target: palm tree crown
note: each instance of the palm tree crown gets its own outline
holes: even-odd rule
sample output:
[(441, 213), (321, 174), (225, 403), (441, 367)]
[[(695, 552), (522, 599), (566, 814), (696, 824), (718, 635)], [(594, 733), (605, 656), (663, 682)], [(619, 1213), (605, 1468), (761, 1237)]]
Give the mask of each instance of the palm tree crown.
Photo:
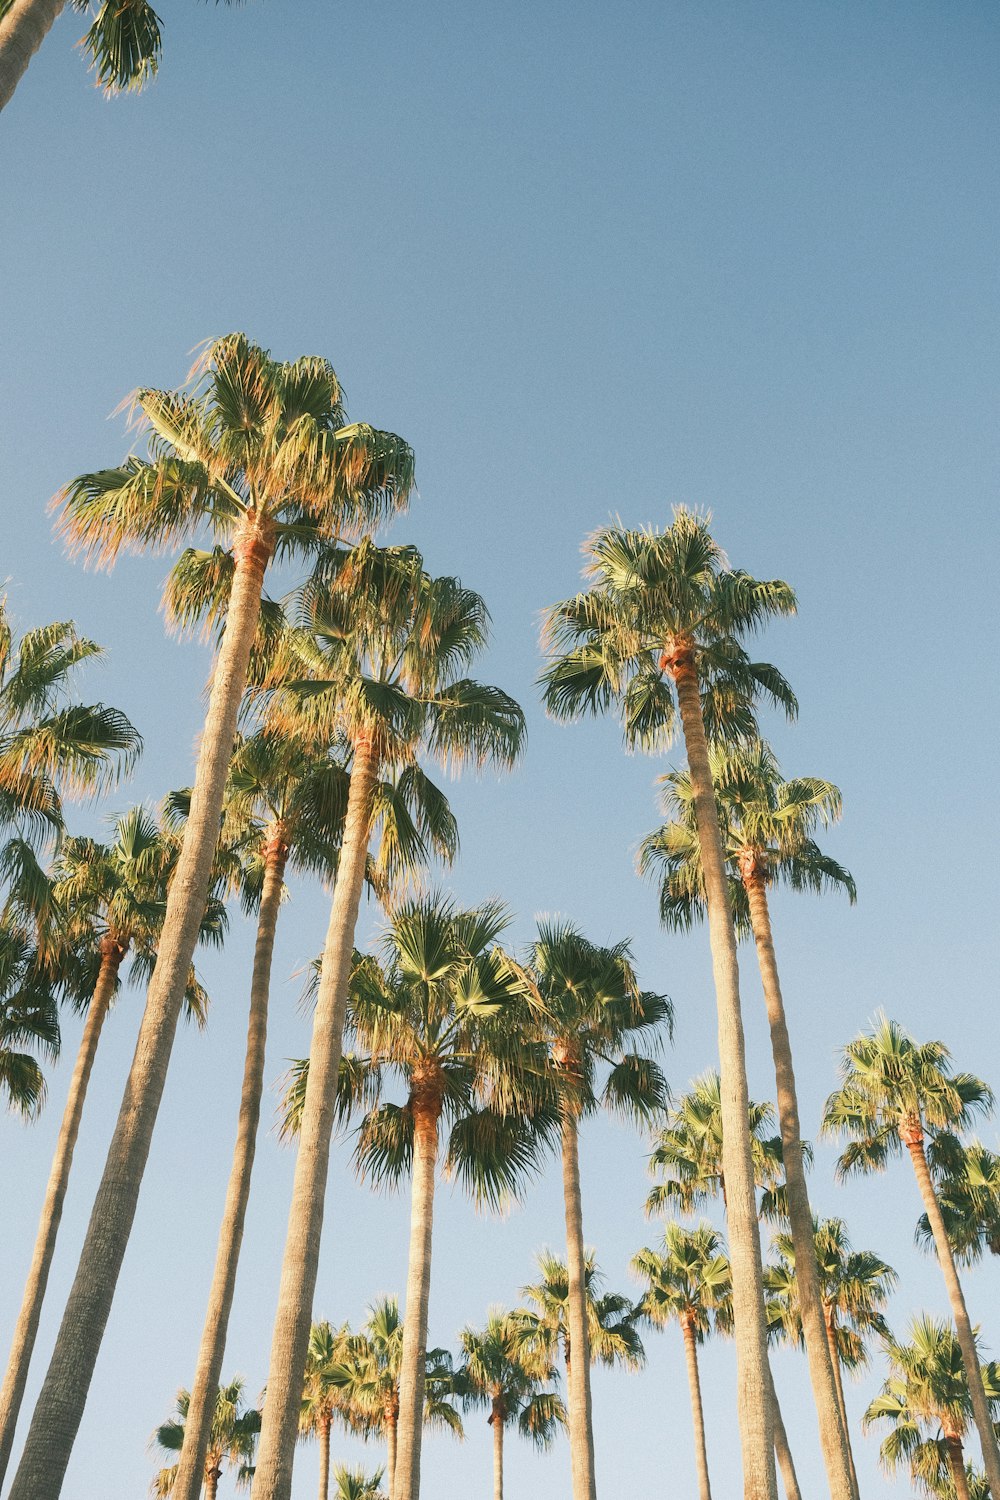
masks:
[(555, 1391), (541, 1389), (557, 1380), (555, 1366), (544, 1359), (534, 1360), (526, 1353), (517, 1320), (500, 1308), (491, 1308), (484, 1329), (464, 1328), (459, 1336), (464, 1360), (455, 1374), (456, 1387), (465, 1405), (488, 1408), (490, 1425), (517, 1425), (519, 1433), (542, 1449), (549, 1446), (559, 1424), (566, 1420), (563, 1405)]
[[(225, 1463), (235, 1469), (237, 1485), (248, 1486), (253, 1474), (252, 1463), (256, 1441), (260, 1428), (260, 1412), (245, 1405), (245, 1382), (236, 1377), (220, 1388), (214, 1412), (205, 1466), (206, 1500), (213, 1500)], [(182, 1389), (177, 1393), (175, 1417), (158, 1427), (154, 1434), (154, 1443), (167, 1453), (179, 1453), (182, 1447), (189, 1404), (189, 1393)], [(171, 1491), (176, 1470), (176, 1463), (159, 1471), (151, 1487), (155, 1496), (167, 1496)]]
[[(897, 1273), (873, 1252), (853, 1250), (844, 1221), (836, 1217), (814, 1221), (814, 1241), (824, 1313), (833, 1332), (839, 1363), (853, 1372), (868, 1365), (868, 1341), (873, 1335), (884, 1339), (889, 1332), (883, 1313), (898, 1279)], [(775, 1235), (772, 1243), (777, 1258), (765, 1269), (765, 1284), (768, 1294), (769, 1327), (781, 1331), (794, 1342), (801, 1342), (801, 1317), (795, 1273), (795, 1253), (790, 1234), (782, 1232)]]
[(700, 1344), (714, 1327), (731, 1331), (731, 1276), (728, 1258), (722, 1238), (712, 1225), (704, 1221), (694, 1228), (687, 1228), (676, 1222), (667, 1223), (660, 1252), (645, 1247), (632, 1258), (632, 1271), (647, 1287), (638, 1305), (639, 1317), (660, 1328), (673, 1320), (690, 1329)]
[(44, 1102), (47, 1082), (39, 1058), (53, 1062), (60, 1051), (60, 1032), (57, 999), (49, 976), (30, 938), (14, 920), (0, 919), (0, 1096), (10, 1109), (30, 1121), (36, 1117)]
[[(520, 1294), (531, 1305), (518, 1308), (511, 1315), (523, 1346), (530, 1356), (553, 1362), (561, 1355), (568, 1369), (572, 1366), (573, 1353), (570, 1328), (569, 1277), (566, 1263), (546, 1249), (536, 1256), (540, 1280), (520, 1288)], [(645, 1364), (645, 1352), (637, 1326), (640, 1314), (636, 1305), (624, 1294), (601, 1290), (605, 1277), (597, 1266), (595, 1252), (586, 1252), (584, 1274), (590, 1358), (593, 1363), (635, 1371)]]

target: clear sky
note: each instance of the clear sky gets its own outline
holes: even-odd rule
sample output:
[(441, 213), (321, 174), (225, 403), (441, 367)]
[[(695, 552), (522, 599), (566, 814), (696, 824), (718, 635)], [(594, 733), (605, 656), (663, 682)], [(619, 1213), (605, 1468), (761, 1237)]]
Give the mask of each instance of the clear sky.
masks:
[[(612, 723), (565, 728), (546, 722), (536, 692), (538, 611), (577, 588), (580, 539), (610, 516), (665, 525), (676, 502), (709, 507), (732, 562), (797, 586), (801, 615), (770, 632), (762, 651), (786, 670), (802, 701), (798, 727), (770, 726), (789, 773), (827, 776), (844, 788), (845, 820), (827, 842), (858, 878), (859, 905), (778, 895), (774, 916), (808, 1133), (835, 1078), (835, 1053), (880, 1006), (1000, 1086), (995, 1026), (997, 881), (996, 694), (999, 13), (990, 0), (627, 0), (617, 7), (553, 0), (510, 6), (266, 0), (236, 9), (162, 0), (166, 51), (158, 83), (140, 98), (102, 100), (74, 49), (82, 18), (61, 18), (0, 121), (3, 212), (0, 472), (9, 606), (22, 628), (67, 616), (109, 648), (84, 689), (126, 709), (146, 736), (146, 756), (115, 808), (189, 782), (207, 664), (203, 648), (166, 639), (157, 605), (164, 560), (124, 560), (110, 577), (70, 564), (52, 538), (45, 503), (76, 472), (119, 462), (130, 441), (113, 410), (133, 386), (177, 384), (200, 340), (238, 327), (282, 357), (323, 353), (342, 376), (352, 415), (405, 434), (416, 449), (420, 497), (392, 534), (483, 593), (494, 615), (494, 643), (481, 672), (520, 697), (530, 721), (528, 756), (513, 777), (455, 787), (464, 851), (449, 883), (464, 901), (500, 894), (516, 911), (512, 939), (527, 942), (537, 912), (564, 912), (596, 939), (633, 936), (644, 983), (674, 996), (678, 1033), (666, 1067), (675, 1090), (716, 1061), (706, 936), (666, 937), (633, 867), (636, 842), (655, 823), (654, 776), (668, 764), (624, 757)], [(207, 1033), (180, 1032), (132, 1240), (65, 1492), (82, 1500), (137, 1500), (155, 1469), (146, 1441), (192, 1373), (233, 1138), (252, 935), (238, 914), (225, 955), (202, 964), (214, 1005)], [(694, 1494), (690, 1418), (679, 1334), (650, 1335), (648, 1372), (594, 1379), (601, 1493)], [(488, 1220), (445, 1186), (440, 1195), (430, 1337), (443, 1344), (530, 1278), (534, 1250), (563, 1243), (558, 1178), (552, 1169), (507, 1221)], [(354, 1184), (344, 1148), (334, 1161), (316, 1315), (358, 1323), (371, 1296), (404, 1289), (407, 1207)], [(840, 1190), (824, 1145), (813, 1170), (813, 1201), (901, 1272), (892, 1323), (947, 1306), (935, 1264), (912, 1246), (918, 1194), (906, 1166)], [(262, 1142), (225, 1372), (264, 1382), (293, 1158), (270, 1134)], [(44, 1374), (129, 1063), (141, 998), (127, 993), (108, 1024), (87, 1109), (31, 1386)], [(629, 1256), (657, 1233), (643, 1218), (648, 1142), (599, 1121), (583, 1131), (584, 1221), (612, 1286), (627, 1290)], [(0, 1119), (5, 1207), (0, 1323), (5, 1346), (21, 1289), (78, 1029), (70, 1020), (44, 1119), (32, 1128)], [(321, 947), (326, 896), (296, 884), (277, 944), (269, 1080), (308, 1045), (294, 972)], [(710, 1465), (721, 1497), (739, 1490), (732, 1346), (721, 1343), (703, 1357)], [(489, 1430), (472, 1417), (466, 1444), (427, 1440), (424, 1491), (429, 1497), (487, 1492)], [(779, 1353), (775, 1373), (805, 1494), (823, 1491), (803, 1358)], [(540, 1459), (509, 1442), (509, 1495), (570, 1496), (567, 1443)], [(762, 1001), (749, 951), (742, 960), (752, 1093), (773, 1094)], [(856, 1423), (879, 1378), (877, 1365), (848, 1395), (865, 1496), (897, 1495)], [(992, 1353), (1000, 1353), (995, 1266), (969, 1274), (970, 1308)], [(301, 1451), (295, 1492), (313, 1492), (316, 1453)]]

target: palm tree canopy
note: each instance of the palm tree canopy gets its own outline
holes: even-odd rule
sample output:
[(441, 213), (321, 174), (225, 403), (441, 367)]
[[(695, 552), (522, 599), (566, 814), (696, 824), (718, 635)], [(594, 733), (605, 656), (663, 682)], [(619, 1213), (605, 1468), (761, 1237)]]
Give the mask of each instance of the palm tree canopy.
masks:
[[(844, 1221), (838, 1218), (814, 1219), (814, 1241), (821, 1294), (826, 1315), (833, 1318), (840, 1362), (852, 1372), (868, 1365), (868, 1342), (872, 1335), (887, 1338), (889, 1331), (883, 1313), (898, 1279), (897, 1273), (873, 1252), (853, 1250)], [(801, 1316), (795, 1272), (795, 1253), (791, 1235), (785, 1232), (774, 1235), (775, 1261), (765, 1268), (764, 1281), (770, 1332), (780, 1333), (795, 1343), (802, 1343)]]
[(380, 1469), (368, 1475), (361, 1467), (350, 1468), (344, 1465), (335, 1465), (332, 1471), (334, 1500), (386, 1500), (380, 1487), (385, 1470)]
[[(245, 1404), (245, 1381), (237, 1377), (220, 1387), (213, 1417), (205, 1463), (206, 1472), (219, 1469), (226, 1463), (236, 1470), (236, 1482), (242, 1486), (249, 1484), (252, 1474), (252, 1462), (261, 1421), (260, 1412)], [(166, 1453), (181, 1453), (190, 1401), (190, 1393), (182, 1388), (177, 1394), (175, 1416), (157, 1428), (153, 1435), (153, 1443)], [(170, 1494), (177, 1468), (176, 1464), (160, 1470), (152, 1482), (151, 1489), (154, 1495), (163, 1496)]]
[[(536, 1257), (541, 1280), (520, 1288), (520, 1294), (532, 1305), (515, 1309), (511, 1316), (522, 1346), (528, 1356), (545, 1359), (552, 1364), (560, 1352), (570, 1359), (569, 1278), (566, 1263), (545, 1249)], [(622, 1294), (602, 1291), (603, 1275), (597, 1266), (595, 1253), (591, 1249), (585, 1256), (584, 1276), (591, 1361), (610, 1367), (621, 1365), (634, 1372), (645, 1364), (645, 1352), (637, 1326), (640, 1315), (639, 1308)]]
[[(975, 1264), (987, 1252), (1000, 1256), (1000, 1157), (975, 1139), (965, 1146), (953, 1132), (942, 1130), (936, 1134), (928, 1150), (928, 1158), (935, 1177), (938, 1198), (948, 1237), (957, 1260), (967, 1265)], [(916, 1241), (927, 1246), (933, 1246), (933, 1237), (927, 1217), (924, 1213), (918, 1221)]]
[(565, 1425), (566, 1415), (563, 1403), (555, 1391), (542, 1389), (557, 1379), (555, 1365), (543, 1354), (534, 1354), (526, 1348), (518, 1319), (501, 1308), (490, 1308), (485, 1326), (481, 1331), (466, 1326), (459, 1335), (464, 1359), (455, 1376), (456, 1387), (465, 1406), (488, 1408), (490, 1424), (497, 1421), (506, 1426), (516, 1423), (521, 1434), (541, 1449), (549, 1447), (559, 1425)]
[(58, 1055), (60, 1043), (58, 1007), (50, 978), (30, 938), (16, 922), (8, 916), (0, 921), (0, 1096), (10, 1109), (29, 1121), (36, 1117), (45, 1100), (46, 1083), (39, 1057), (45, 1061), (54, 1061)]
[(645, 1247), (632, 1258), (632, 1272), (648, 1286), (638, 1305), (640, 1317), (654, 1326), (661, 1327), (673, 1320), (688, 1326), (699, 1342), (703, 1342), (713, 1327), (728, 1331), (732, 1322), (732, 1287), (729, 1260), (721, 1235), (707, 1222), (703, 1221), (694, 1228), (687, 1228), (676, 1222), (667, 1223), (660, 1252)]
[(551, 660), (541, 679), (546, 707), (555, 718), (566, 719), (618, 709), (627, 746), (653, 752), (668, 748), (677, 730), (677, 708), (671, 678), (674, 660), (683, 655), (697, 667), (701, 688), (703, 713), (709, 738), (749, 738), (756, 733), (755, 703), (762, 697), (795, 715), (797, 704), (788, 683), (772, 665), (751, 661), (740, 640), (760, 630), (770, 618), (795, 612), (795, 597), (788, 585), (778, 580), (762, 581), (730, 568), (709, 530), (708, 518), (679, 506), (669, 529), (627, 529), (619, 524), (598, 530), (585, 542), (587, 589), (547, 610), (543, 636)]
[[(385, 1296), (370, 1304), (367, 1321), (359, 1334), (349, 1336), (338, 1349), (340, 1359), (332, 1359), (324, 1368), (324, 1380), (331, 1388), (354, 1429), (365, 1432), (381, 1429), (398, 1415), (404, 1327), (396, 1297)], [(448, 1430), (461, 1439), (464, 1435), (461, 1419), (453, 1403), (456, 1392), (456, 1381), (450, 1354), (442, 1348), (427, 1350), (426, 1361), (424, 1423), (427, 1427)]]
[(354, 1337), (346, 1323), (336, 1330), (326, 1321), (313, 1323), (310, 1334), (299, 1423), (299, 1434), (305, 1438), (315, 1437), (336, 1418), (341, 1419), (346, 1427), (366, 1432), (369, 1426), (345, 1398), (341, 1387), (333, 1376), (351, 1352)]

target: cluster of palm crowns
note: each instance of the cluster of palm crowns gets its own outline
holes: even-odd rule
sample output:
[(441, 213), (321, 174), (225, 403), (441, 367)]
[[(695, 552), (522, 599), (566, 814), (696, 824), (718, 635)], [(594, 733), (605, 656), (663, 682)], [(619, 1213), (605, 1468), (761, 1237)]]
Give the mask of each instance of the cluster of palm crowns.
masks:
[[(574, 1500), (595, 1499), (591, 1363), (642, 1364), (641, 1329), (677, 1323), (687, 1359), (701, 1500), (711, 1495), (697, 1348), (713, 1330), (732, 1334), (739, 1372), (737, 1410), (747, 1500), (799, 1495), (767, 1346), (783, 1338), (805, 1347), (831, 1500), (860, 1500), (842, 1381), (880, 1341), (889, 1372), (864, 1421), (888, 1426), (881, 1457), (935, 1496), (1000, 1496), (1000, 1370), (981, 1361), (957, 1268), (1000, 1246), (1000, 1161), (968, 1134), (992, 1095), (936, 1042), (919, 1044), (884, 1016), (848, 1046), (822, 1129), (847, 1138), (841, 1173), (877, 1171), (906, 1150), (925, 1209), (919, 1233), (934, 1247), (947, 1285), (954, 1325), (919, 1317), (899, 1343), (883, 1319), (896, 1274), (874, 1252), (853, 1250), (842, 1220), (814, 1217), (769, 907), (771, 888), (855, 893), (851, 875), (817, 846), (816, 833), (841, 815), (838, 788), (814, 777), (786, 780), (757, 726), (761, 703), (795, 716), (795, 695), (776, 667), (752, 660), (745, 645), (770, 619), (795, 612), (791, 588), (729, 568), (703, 516), (681, 509), (665, 530), (606, 527), (587, 540), (585, 588), (546, 612), (542, 697), (555, 719), (617, 713), (627, 748), (660, 754), (680, 735), (688, 767), (661, 777), (663, 824), (641, 843), (639, 869), (658, 883), (662, 922), (675, 931), (707, 920), (717, 1001), (720, 1066), (672, 1100), (658, 1056), (673, 1026), (670, 999), (640, 987), (629, 943), (598, 945), (567, 920), (545, 920), (525, 954), (503, 945), (511, 913), (498, 901), (467, 909), (426, 887), (420, 872), (457, 854), (457, 823), (429, 769), (513, 765), (524, 745), (523, 711), (504, 691), (467, 675), (489, 634), (485, 602), (454, 577), (432, 577), (414, 547), (377, 545), (377, 527), (405, 507), (413, 486), (413, 452), (398, 436), (347, 420), (337, 376), (322, 358), (279, 362), (238, 334), (213, 342), (180, 391), (139, 390), (134, 410), (150, 433), (148, 456), (74, 479), (61, 494), (59, 528), (76, 552), (110, 565), (121, 549), (181, 548), (164, 595), (170, 621), (218, 640), (193, 787), (117, 818), (107, 844), (66, 832), (63, 798), (104, 792), (136, 762), (141, 737), (117, 709), (70, 701), (75, 670), (100, 649), (63, 622), (14, 637), (5, 611), (0, 619), (0, 811), (7, 837), (0, 859), (0, 1091), (28, 1119), (41, 1109), (64, 1004), (86, 1015), (0, 1402), (0, 1481), (9, 1465), (90, 1075), (104, 1020), (126, 981), (147, 990), (138, 1042), (74, 1281), (9, 1492), (10, 1500), (51, 1500), (60, 1494), (126, 1249), (180, 1014), (204, 1021), (208, 1001), (192, 966), (198, 942), (222, 943), (232, 897), (257, 919), (247, 1042), (233, 1161), (195, 1377), (155, 1439), (168, 1457), (153, 1486), (182, 1500), (213, 1496), (226, 1463), (259, 1500), (289, 1500), (297, 1440), (320, 1438), (321, 1495), (417, 1500), (424, 1425), (462, 1430), (460, 1409), (485, 1408), (493, 1435), (495, 1495), (502, 1495), (504, 1430), (512, 1424), (541, 1447), (568, 1430)], [(281, 1129), (295, 1144), (294, 1180), (265, 1397), (257, 1410), (222, 1370), (260, 1120), (272, 954), (287, 871), (318, 875), (333, 889), (326, 940), (310, 978), (312, 1046), (286, 1079)], [(562, 1155), (566, 1259), (546, 1253), (520, 1309), (491, 1308), (483, 1328), (463, 1330), (459, 1356), (427, 1347), (435, 1183), (443, 1170), (486, 1209), (503, 1208), (554, 1150)], [(353, 1128), (357, 1171), (374, 1184), (410, 1182), (412, 1209), (404, 1320), (392, 1297), (373, 1302), (363, 1331), (312, 1320), (332, 1139)], [(650, 1212), (668, 1216), (660, 1245), (635, 1254), (638, 1300), (603, 1291), (581, 1211), (579, 1124), (602, 1108), (630, 1117), (652, 1137)], [(775, 1066), (776, 1108), (748, 1097), (737, 953), (741, 937), (756, 946)], [(374, 1474), (330, 1465), (330, 1431), (336, 1423), (386, 1444), (386, 1467)], [(359, 953), (354, 938), (365, 887), (387, 914), (378, 950)], [(280, 604), (264, 590), (269, 567), (300, 564), (306, 578)], [(720, 1198), (728, 1235), (690, 1217)], [(761, 1221), (773, 1227), (772, 1261), (762, 1258)], [(985, 1471), (965, 1451), (974, 1428)]]

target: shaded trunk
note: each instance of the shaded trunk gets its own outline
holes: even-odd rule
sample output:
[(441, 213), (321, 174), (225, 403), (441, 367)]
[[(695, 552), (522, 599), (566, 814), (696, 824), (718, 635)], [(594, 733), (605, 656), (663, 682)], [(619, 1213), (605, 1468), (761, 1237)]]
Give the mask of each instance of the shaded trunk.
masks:
[(963, 1445), (960, 1437), (947, 1435), (945, 1440), (948, 1463), (955, 1489), (957, 1500), (970, 1500), (970, 1495), (964, 1459)]
[(251, 983), (249, 1018), (237, 1134), (208, 1303), (184, 1433), (184, 1441), (172, 1495), (175, 1500), (199, 1500), (210, 1433), (216, 1407), (250, 1189), (263, 1088), (271, 964), (288, 847), (279, 828), (265, 847), (265, 865)]
[(398, 1420), (398, 1412), (394, 1412), (390, 1417), (386, 1431), (387, 1459), (386, 1471), (388, 1500), (396, 1500), (395, 1478)]
[(371, 745), (360, 741), (355, 747), (342, 848), (322, 961), (310, 1052), (310, 1066), (296, 1160), (291, 1203), (274, 1328), (253, 1495), (254, 1500), (289, 1500), (299, 1415), (315, 1291), (345, 1015), (357, 920), (364, 882), (377, 764)]
[(216, 1500), (219, 1480), (221, 1476), (221, 1470), (218, 1466), (214, 1466), (206, 1471), (204, 1479), (204, 1500)]
[(15, 1329), (6, 1375), (0, 1395), (0, 1488), (5, 1479), (56, 1242), (87, 1090), (103, 1025), (115, 991), (118, 972), (128, 946), (108, 937), (101, 942), (101, 963), (76, 1058), (49, 1177), (31, 1264)]
[(503, 1460), (504, 1438), (504, 1423), (502, 1411), (498, 1412), (495, 1405), (490, 1421), (493, 1431), (493, 1492), (494, 1500), (503, 1500)]
[(720, 829), (692, 648), (684, 643), (668, 662), (674, 678), (683, 728), (699, 838), (717, 1007), (721, 1083), (722, 1143), (732, 1275), (734, 1333), (737, 1358), (737, 1408), (742, 1449), (744, 1500), (777, 1500), (760, 1244), (751, 1144), (748, 1089), (735, 934)]
[(786, 1500), (802, 1500), (792, 1455), (771, 1372), (769, 1367), (770, 1401), (774, 1434), (774, 1449), (782, 1480)]
[(824, 1324), (833, 1371), (838, 1403), (847, 1449), (854, 1492), (856, 1498), (860, 1496), (859, 1485), (850, 1437), (850, 1433), (841, 1365), (839, 1354), (835, 1316), (833, 1309), (829, 1308), (824, 1313)]
[(847, 1445), (847, 1433), (841, 1419), (834, 1374), (826, 1336), (815, 1249), (813, 1217), (809, 1200), (804, 1166), (792, 1053), (772, 936), (764, 873), (755, 869), (743, 875), (770, 1028), (789, 1222), (795, 1257), (796, 1276), (805, 1346), (819, 1427), (820, 1441), (831, 1500), (857, 1500)]
[(991, 1494), (1000, 1496), (1000, 1457), (983, 1383), (978, 1355), (963, 1292), (924, 1151), (922, 1131), (908, 1130), (900, 1133), (910, 1154), (947, 1289), (968, 1383), (975, 1421), (980, 1440), (984, 1463)]
[(10, 8), (0, 25), (0, 111), (10, 101), (33, 56), (65, 6), (65, 0), (14, 0)]
[(419, 1500), (421, 1445), (425, 1391), (428, 1314), (431, 1267), (433, 1215), (439, 1118), (441, 1107), (440, 1084), (436, 1082), (425, 1096), (420, 1085), (416, 1083), (412, 1100), (414, 1130), (409, 1257), (400, 1375), (400, 1411), (397, 1452), (393, 1480), (393, 1500)]
[(711, 1500), (704, 1417), (697, 1354), (696, 1331), (688, 1317), (682, 1317), (681, 1322), (693, 1419), (696, 1465), (698, 1481), (699, 1500)]
[(169, 890), (157, 958), (121, 1108), (52, 1359), (40, 1393), (9, 1500), (54, 1500), (58, 1496), (82, 1416), (134, 1217), (191, 964), (209, 892), (213, 860), (219, 837), (225, 785), (260, 607), (261, 590), (272, 543), (258, 533), (242, 534), (235, 549), (236, 563), (227, 620), (214, 673), (184, 840)]
[(318, 1494), (319, 1500), (328, 1500), (329, 1494), (330, 1464), (331, 1430), (331, 1418), (325, 1417), (321, 1423), (319, 1431), (319, 1485)]
[(561, 1125), (562, 1167), (567, 1248), (569, 1341), (572, 1351), (572, 1361), (567, 1357), (568, 1408), (573, 1490), (573, 1500), (596, 1500), (596, 1485), (590, 1371), (591, 1362), (589, 1328), (587, 1312), (586, 1274), (578, 1141), (578, 1122), (570, 1107), (563, 1104)]

